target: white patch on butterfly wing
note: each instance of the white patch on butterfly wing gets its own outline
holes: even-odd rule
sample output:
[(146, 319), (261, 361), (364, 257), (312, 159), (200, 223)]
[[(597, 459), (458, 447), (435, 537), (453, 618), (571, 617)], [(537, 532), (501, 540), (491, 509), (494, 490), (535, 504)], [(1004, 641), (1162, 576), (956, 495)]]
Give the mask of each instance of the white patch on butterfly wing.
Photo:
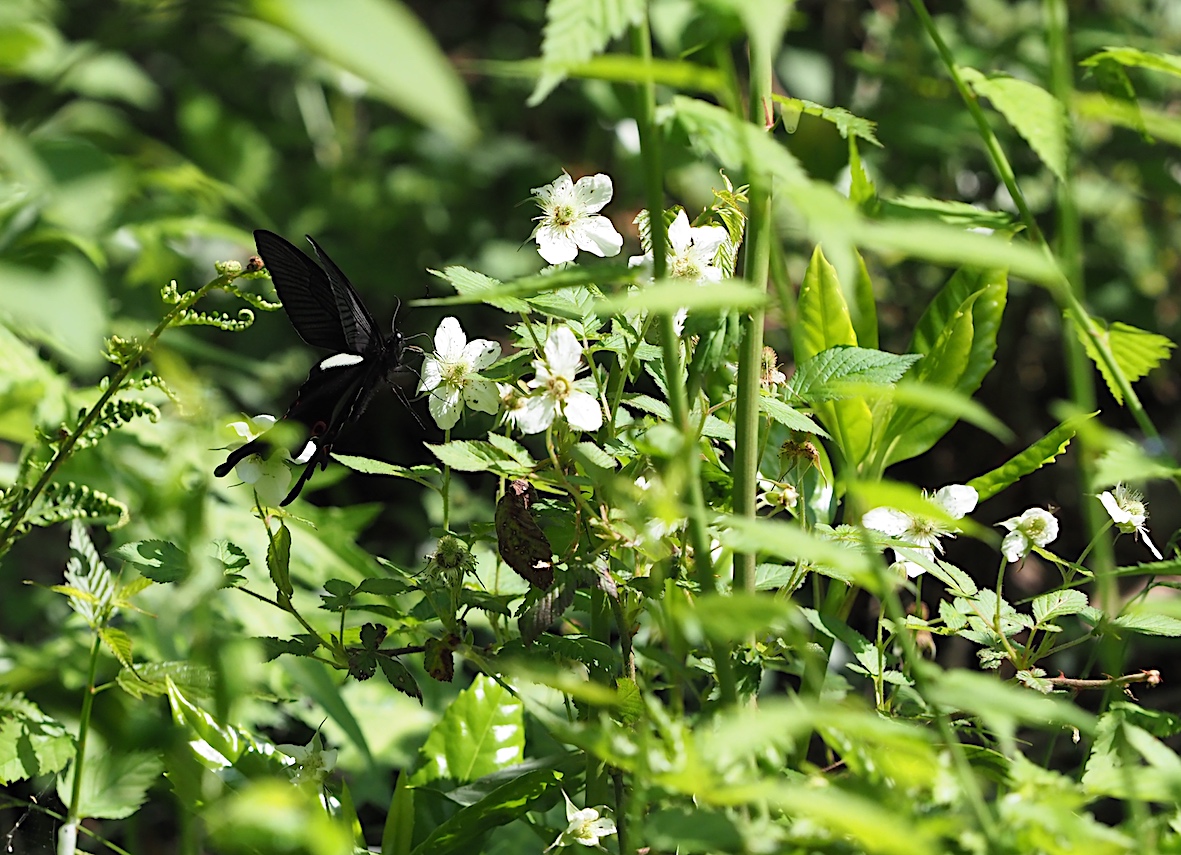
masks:
[(314, 440), (309, 440), (300, 454), (293, 459), (296, 464), (303, 464), (308, 462), (316, 452), (318, 448)]
[(348, 353), (340, 353), (324, 359), (318, 366), (321, 370), (352, 366), (364, 361), (364, 357), (358, 354)]

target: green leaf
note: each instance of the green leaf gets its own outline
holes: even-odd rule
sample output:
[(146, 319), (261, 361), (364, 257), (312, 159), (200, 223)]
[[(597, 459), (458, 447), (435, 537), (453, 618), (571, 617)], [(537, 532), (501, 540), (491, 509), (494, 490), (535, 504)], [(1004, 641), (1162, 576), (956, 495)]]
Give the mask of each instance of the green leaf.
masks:
[(101, 626), (96, 629), (104, 644), (124, 668), (132, 667), (132, 641), (130, 636), (122, 630), (107, 626)]
[(1066, 180), (1068, 158), (1068, 118), (1064, 106), (1050, 93), (1033, 83), (1015, 78), (999, 75), (987, 77), (972, 68), (960, 68), (961, 75), (978, 95), (988, 98), (993, 105), (1029, 144), (1041, 159), (1060, 181)]
[(959, 229), (982, 228), (997, 230), (1007, 229), (1013, 225), (1013, 216), (1005, 211), (994, 211), (978, 208), (968, 203), (908, 195), (880, 201), (877, 212), (882, 219), (892, 220), (937, 222), (953, 226)]
[(0, 785), (7, 785), (14, 782), (44, 775), (52, 775), (64, 768), (75, 753), (73, 737), (62, 725), (42, 713), (37, 706), (20, 695), (0, 694)]
[(857, 116), (844, 108), (836, 107), (827, 107), (804, 99), (794, 98), (778, 94), (772, 94), (773, 101), (779, 105), (781, 110), (812, 115), (832, 124), (844, 139), (852, 137), (863, 139), (881, 149), (882, 145), (876, 136), (876, 122)]
[(291, 534), (284, 522), (280, 521), (279, 529), (274, 533), (269, 542), (266, 559), (270, 576), (280, 597), (280, 602), (289, 601), (293, 593), (293, 588), (290, 578), (290, 564)]
[(1181, 77), (1181, 56), (1140, 50), (1132, 47), (1120, 46), (1122, 47), (1108, 47), (1082, 60), (1079, 64), (1085, 67), (1093, 67), (1108, 59), (1127, 67), (1139, 67), (1168, 74), (1172, 76)]
[(409, 669), (398, 660), (383, 656), (378, 658), (378, 664), (383, 674), (392, 686), (401, 692), (422, 703), (422, 693)]
[(1036, 623), (1041, 624), (1056, 617), (1080, 613), (1088, 605), (1087, 596), (1081, 591), (1069, 589), (1051, 592), (1039, 596), (1032, 602), (1032, 610)]
[(593, 442), (585, 441), (575, 444), (571, 449), (571, 453), (584, 467), (589, 465), (604, 470), (612, 470), (618, 467), (618, 461)]
[(743, 836), (737, 825), (725, 814), (697, 807), (690, 811), (685, 808), (669, 808), (657, 810), (646, 818), (644, 825), (645, 839), (656, 851), (687, 853), (722, 852), (741, 852), (750, 850), (743, 844)]
[(315, 0), (252, 0), (253, 12), (260, 18), (290, 33), (315, 55), (352, 73), (372, 87), (373, 93), (416, 120), (450, 137), (455, 143), (468, 144), (478, 135), (464, 83), (422, 23), (398, 0), (341, 0), (328, 4)]
[(159, 697), (167, 694), (168, 679), (188, 697), (212, 697), (215, 686), (216, 674), (210, 667), (182, 660), (167, 662), (145, 663), (136, 666), (134, 671), (124, 666), (117, 675), (116, 681), (123, 690), (136, 699), (141, 699), (145, 696)]
[(863, 257), (858, 252), (856, 256), (857, 268), (853, 291), (853, 302), (849, 309), (857, 343), (864, 348), (877, 349), (879, 345), (878, 322), (873, 283)]
[[(927, 357), (911, 371), (915, 380), (953, 390), (966, 399), (974, 394), (993, 365), (998, 333), (1007, 299), (1007, 274), (995, 268), (985, 270), (962, 268), (954, 274), (931, 302), (916, 326), (910, 349)], [(885, 438), (896, 440), (887, 459), (887, 465), (914, 457), (930, 449), (965, 414), (942, 411), (927, 405), (924, 413), (900, 411), (894, 415), (884, 432)], [(1003, 435), (1006, 430), (996, 431), (993, 419), (994, 434)]]
[(1181, 637), (1181, 620), (1163, 614), (1155, 613), (1144, 610), (1139, 610), (1132, 612), (1127, 612), (1111, 620), (1110, 625), (1140, 634), (1170, 637)]
[(197, 761), (210, 770), (219, 771), (237, 761), (241, 754), (253, 746), (253, 741), (245, 732), (233, 726), (220, 723), (211, 715), (190, 701), (171, 680), (165, 677), (167, 692), (174, 722), (189, 732), (189, 744)]
[(786, 632), (796, 607), (788, 600), (771, 596), (736, 590), (726, 595), (708, 594), (699, 598), (693, 611), (693, 616), (699, 623), (706, 637), (719, 642), (733, 642), (755, 635), (771, 634), (777, 636)]
[(419, 785), (438, 779), (450, 779), (463, 784), (522, 761), (525, 737), (522, 702), (499, 684), (484, 675), (478, 675), (469, 687), (460, 693), (448, 707), (427, 738), (421, 750), (425, 764), (413, 775), (413, 782)]
[(869, 558), (859, 547), (825, 539), (806, 531), (794, 523), (766, 519), (725, 516), (719, 522), (718, 540), (738, 552), (759, 553), (800, 563), (808, 562), (809, 569), (846, 582), (854, 582), (875, 591), (878, 584), (871, 568)]
[(799, 365), (787, 385), (787, 393), (811, 404), (842, 397), (846, 392), (842, 384), (867, 384), (888, 386), (897, 382), (922, 356), (918, 354), (899, 355), (876, 350), (846, 345), (840, 345), (820, 352)]
[(188, 578), (191, 570), (187, 554), (169, 541), (157, 540), (145, 540), (122, 545), (115, 551), (118, 556), (136, 566), (142, 575), (158, 583), (167, 583), (183, 581)]
[(345, 455), (333, 453), (332, 457), (343, 465), (359, 473), (370, 475), (384, 475), (402, 478), (438, 491), (439, 467), (427, 465), (405, 467), (379, 460), (359, 456)]
[[(825, 258), (818, 245), (814, 251), (800, 288), (797, 304), (797, 323), (793, 340), (796, 361), (801, 364), (832, 348), (857, 345), (856, 335), (835, 268)], [(872, 418), (868, 403), (859, 399), (815, 403), (816, 414), (831, 434), (849, 465), (855, 465), (862, 460), (868, 451), (872, 428)]]
[(839, 619), (829, 615), (823, 615), (812, 609), (801, 609), (808, 621), (818, 632), (844, 644), (855, 657), (867, 674), (874, 676), (879, 675), (886, 666), (885, 656), (864, 636)]
[[(148, 789), (159, 780), (163, 769), (163, 761), (153, 753), (120, 750), (87, 753), (83, 768), (78, 804), (72, 807), (72, 812), (83, 818), (121, 819), (133, 815), (146, 800)], [(58, 780), (57, 795), (65, 805), (70, 806), (74, 772), (72, 768)]]
[(540, 104), (566, 77), (566, 66), (582, 63), (603, 51), (611, 40), (622, 35), (626, 28), (639, 22), (647, 12), (646, 0), (551, 0), (547, 5), (541, 52), (544, 71), (527, 102), (530, 107)]
[(499, 280), (460, 266), (448, 266), (441, 271), (431, 270), (434, 275), (452, 284), (460, 296), (471, 302), (482, 302), (507, 312), (516, 313), (528, 312), (529, 306), (527, 302), (514, 294), (501, 295), (497, 292), (506, 288)]
[(605, 315), (634, 311), (645, 311), (668, 314), (672, 314), (684, 307), (696, 312), (713, 311), (747, 310), (766, 304), (767, 298), (765, 291), (739, 280), (732, 279), (687, 288), (683, 281), (667, 280), (654, 283), (637, 290), (622, 292), (596, 302), (596, 310)]
[(474, 804), (463, 808), (447, 820), (436, 827), (424, 841), (412, 850), (412, 855), (465, 855), (479, 851), (478, 843), (491, 829), (508, 824), (555, 797), (562, 778), (555, 771), (548, 769), (536, 769), (525, 773), (511, 781), (498, 787)]
[(1087, 760), (1081, 783), (1086, 792), (1093, 795), (1174, 804), (1181, 795), (1181, 759), (1168, 745), (1128, 720), (1133, 717), (1122, 705), (1117, 704), (1099, 719), (1091, 752)]
[(1052, 462), (1063, 453), (1077, 431), (1080, 424), (1094, 417), (1098, 412), (1073, 417), (1062, 423), (1040, 439), (999, 467), (968, 482), (968, 486), (977, 490), (979, 500), (983, 501), (1000, 492), (1026, 475)]
[(812, 419), (778, 399), (765, 394), (759, 394), (759, 408), (761, 413), (792, 430), (818, 435), (825, 438), (830, 438), (828, 433), (818, 426)]
[(476, 472), (487, 471), (509, 478), (518, 478), (529, 474), (531, 468), (490, 443), (482, 441), (452, 441), (441, 445), (426, 443), (426, 447), (443, 463), (458, 471)]
[[(1105, 331), (1099, 321), (1094, 321), (1095, 326), (1100, 327), (1099, 335), (1106, 340), (1121, 374), (1132, 384), (1162, 363), (1175, 345), (1171, 340), (1158, 334), (1152, 333), (1118, 322), (1112, 323)], [(1123, 397), (1115, 378), (1101, 358), (1090, 336), (1086, 335), (1081, 323), (1072, 317), (1076, 332), (1088, 355), (1100, 370), (1113, 396), (1121, 406)]]

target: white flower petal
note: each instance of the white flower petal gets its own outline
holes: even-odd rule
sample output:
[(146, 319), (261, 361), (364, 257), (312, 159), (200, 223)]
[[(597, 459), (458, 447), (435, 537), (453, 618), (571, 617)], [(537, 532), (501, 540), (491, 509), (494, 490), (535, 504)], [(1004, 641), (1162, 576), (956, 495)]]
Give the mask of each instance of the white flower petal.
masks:
[[(600, 210), (611, 200), (613, 193), (612, 180), (605, 174), (599, 173), (592, 176), (584, 176), (573, 184), (573, 193), (578, 205), (591, 213), (596, 213)], [(569, 180), (569, 176), (565, 177)]]
[(453, 358), (464, 350), (467, 343), (467, 337), (458, 320), (451, 315), (442, 319), (434, 335), (435, 352), (442, 359)]
[(576, 390), (571, 392), (563, 405), (563, 414), (569, 424), (576, 429), (586, 431), (596, 431), (602, 426), (603, 418), (602, 411), (597, 400), (588, 393)]
[(581, 219), (573, 230), (572, 236), (578, 248), (601, 257), (612, 257), (620, 253), (623, 243), (623, 238), (617, 231), (609, 219), (602, 215)]
[(436, 388), (442, 381), (442, 366), (439, 360), (432, 356), (427, 356), (423, 362), (422, 373), (418, 391), (423, 392), (428, 392)]
[(235, 465), (234, 471), (238, 478), (244, 483), (253, 485), (262, 477), (264, 468), (262, 458), (255, 453), (244, 458)]
[(501, 355), (501, 347), (499, 343), (484, 339), (475, 339), (467, 344), (463, 351), (461, 358), (467, 366), (469, 372), (477, 372), (492, 365)]
[(668, 240), (674, 254), (681, 254), (692, 245), (692, 231), (685, 211), (682, 208), (668, 228)]
[(693, 252), (706, 263), (711, 262), (724, 242), (728, 239), (728, 233), (724, 227), (707, 225), (690, 229), (693, 245)]
[(432, 417), (440, 428), (444, 430), (450, 429), (458, 422), (462, 409), (460, 398), (460, 390), (456, 387), (442, 387), (430, 395), (428, 408)]
[[(569, 328), (562, 326), (552, 331), (544, 344), (545, 366), (549, 373), (547, 377), (565, 377), (571, 381), (580, 364), (583, 349), (581, 344)], [(538, 379), (542, 379), (542, 370), (538, 369)]]
[(978, 501), (978, 493), (974, 488), (964, 485), (950, 485), (939, 489), (931, 500), (954, 518), (959, 519), (974, 510)]
[(1115, 524), (1125, 524), (1131, 521), (1132, 515), (1118, 504), (1113, 494), (1109, 491), (1105, 491), (1099, 497), (1102, 504)]
[(480, 379), (473, 379), (465, 387), (463, 393), (464, 400), (468, 406), (475, 410), (495, 415), (499, 407), (500, 399), (495, 386), (491, 381)]
[(548, 395), (534, 395), (525, 399), (523, 405), (513, 412), (513, 416), (519, 428), (526, 434), (533, 434), (545, 431), (553, 422), (556, 415), (556, 401)]
[(544, 260), (550, 264), (558, 264), (574, 260), (577, 255), (578, 248), (574, 241), (563, 232), (546, 223), (542, 223), (538, 226), (533, 235), (538, 245), (538, 251)]
[(885, 534), (892, 537), (896, 537), (908, 531), (911, 526), (911, 516), (895, 509), (886, 507), (879, 507), (866, 512), (862, 518), (862, 526)]
[(564, 171), (554, 182), (540, 187), (531, 189), (531, 194), (537, 197), (538, 204), (545, 209), (555, 196), (572, 193), (573, 180)]
[(1002, 540), (1001, 549), (1003, 555), (1009, 563), (1015, 563), (1025, 556), (1033, 545), (1022, 530), (1016, 529), (1008, 533)]

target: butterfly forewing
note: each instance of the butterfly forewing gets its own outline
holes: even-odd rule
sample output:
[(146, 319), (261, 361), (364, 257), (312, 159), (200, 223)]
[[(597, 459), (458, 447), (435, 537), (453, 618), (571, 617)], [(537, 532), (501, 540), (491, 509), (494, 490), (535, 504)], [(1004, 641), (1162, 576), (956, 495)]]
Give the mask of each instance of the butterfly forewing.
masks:
[(381, 344), (381, 336), (375, 333), (376, 323), (360, 299), (350, 282), (321, 247), (311, 237), (306, 236), (323, 264), (334, 298), (345, 338), (355, 353), (365, 353), (373, 346)]
[(309, 257), (281, 236), (265, 230), (255, 230), (254, 235), (257, 248), (271, 277), (286, 313), (300, 337), (310, 345), (336, 351), (350, 351), (352, 347), (345, 334), (333, 288), (326, 273)]

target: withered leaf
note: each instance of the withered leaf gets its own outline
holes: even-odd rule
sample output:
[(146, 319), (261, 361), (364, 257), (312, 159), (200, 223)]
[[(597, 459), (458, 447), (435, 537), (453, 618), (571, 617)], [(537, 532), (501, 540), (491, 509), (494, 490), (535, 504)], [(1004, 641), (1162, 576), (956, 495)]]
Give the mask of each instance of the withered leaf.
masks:
[(529, 482), (522, 479), (512, 482), (496, 506), (495, 523), (499, 555), (520, 576), (543, 590), (547, 590), (552, 586), (554, 578), (552, 555), (552, 549), (544, 533), (534, 518), (531, 509), (536, 495)]

